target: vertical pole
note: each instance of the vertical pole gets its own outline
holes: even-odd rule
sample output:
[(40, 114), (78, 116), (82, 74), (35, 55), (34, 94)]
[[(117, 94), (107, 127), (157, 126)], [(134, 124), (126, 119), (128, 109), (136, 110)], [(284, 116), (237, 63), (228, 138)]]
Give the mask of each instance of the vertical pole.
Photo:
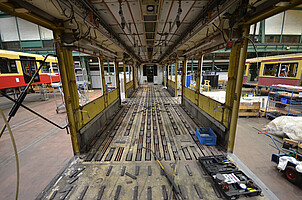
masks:
[(212, 64), (212, 72), (215, 71), (215, 53), (213, 53)]
[(178, 83), (177, 85), (178, 79), (177, 80), (178, 75), (177, 73), (178, 71), (178, 58), (176, 58), (175, 65), (175, 97), (178, 97), (177, 90), (177, 89)]
[(239, 63), (237, 76), (236, 83), (236, 87), (235, 91), (234, 100), (230, 125), (229, 139), (228, 142), (228, 152), (233, 152), (235, 140), (236, 131), (238, 115), (239, 108), (241, 95), (242, 89), (243, 78), (244, 74), (244, 70), (247, 52), (248, 42), (249, 30), (249, 26), (244, 26), (243, 29), (243, 33), (242, 42), (240, 50)]
[(265, 20), (261, 21), (262, 22), (262, 26), (261, 33), (262, 31), (261, 36), (261, 42), (263, 43), (267, 42), (265, 40)]
[(285, 12), (284, 10), (283, 15), (282, 23), (280, 36), (279, 43), (283, 42), (282, 41), (283, 33), (284, 28), (285, 16)]
[(38, 25), (37, 24), (38, 28), (39, 35), (41, 46), (41, 48), (44, 48), (43, 41), (42, 40), (40, 26)]
[(125, 58), (123, 58), (123, 65), (124, 79), (124, 84), (125, 94), (125, 98), (127, 98), (127, 93), (126, 80), (126, 69)]
[(108, 105), (107, 91), (106, 84), (104, 70), (104, 59), (102, 55), (100, 57), (101, 71), (101, 75), (102, 83), (103, 91), (104, 101), (105, 109)]
[[(72, 54), (70, 50), (63, 49), (60, 38), (59, 39), (60, 32), (56, 31), (54, 31), (54, 38), (56, 42), (56, 53), (58, 58), (59, 64), (60, 73), (64, 95), (65, 106), (66, 108), (68, 119), (70, 125), (69, 130), (70, 128), (70, 132), (73, 150), (74, 154), (76, 154), (80, 153), (80, 148), (77, 133), (78, 135), (76, 123), (77, 122), (79, 118), (77, 118), (76, 111), (79, 107), (79, 103), (77, 87), (76, 84), (74, 71)], [(73, 77), (69, 77), (72, 76), (73, 74)]]
[(168, 72), (167, 68), (167, 64), (164, 64), (164, 86), (167, 87), (167, 70)]
[(21, 40), (19, 28), (17, 17), (15, 17), (16, 26), (17, 30), (18, 36), (20, 47), (22, 50), (22, 45)]
[(187, 63), (186, 56), (184, 56), (183, 64), (182, 73), (182, 92), (181, 99), (181, 103), (184, 104), (185, 86), (186, 88), (186, 79)]
[(121, 105), (121, 98), (120, 91), (120, 87), (119, 72), (119, 63), (115, 57), (115, 59), (114, 63), (115, 67), (116, 83), (116, 87), (118, 91), (119, 99)]
[[(228, 72), (228, 80), (226, 89), (225, 106), (229, 108), (231, 108), (233, 107), (234, 95), (235, 95), (236, 83), (238, 68), (240, 51), (240, 44), (236, 44), (232, 49), (230, 54), (230, 58)], [(229, 109), (225, 109), (223, 114), (224, 118), (223, 121), (225, 126), (229, 129), (230, 125), (231, 114), (231, 110)]]
[(195, 99), (196, 105), (199, 106), (199, 102), (200, 86), (200, 81), (201, 71), (202, 59), (202, 55), (200, 55), (198, 59), (198, 66), (197, 70), (196, 85), (196, 91), (195, 89), (196, 93), (194, 94), (196, 94)]
[(138, 86), (137, 79), (138, 81), (137, 76), (137, 63), (138, 62), (134, 61), (133, 70), (133, 75), (134, 87), (135, 91), (138, 87)]

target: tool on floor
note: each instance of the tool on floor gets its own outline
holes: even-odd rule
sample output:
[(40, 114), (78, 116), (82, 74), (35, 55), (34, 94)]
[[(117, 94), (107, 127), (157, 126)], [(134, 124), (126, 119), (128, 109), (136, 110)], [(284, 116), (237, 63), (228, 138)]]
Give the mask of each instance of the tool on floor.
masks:
[[(298, 152), (287, 149), (288, 153), (283, 154), (282, 155), (279, 147), (272, 136), (266, 132), (261, 132), (261, 131), (257, 133), (259, 134), (263, 134), (271, 138), (278, 150), (278, 154), (272, 154), (271, 161), (277, 164), (277, 168), (284, 172), (285, 175), (288, 181), (295, 184), (299, 185), (302, 181), (302, 174), (301, 170), (302, 162), (302, 155), (297, 153)], [(283, 148), (283, 150), (287, 150), (285, 149)]]
[(167, 179), (168, 181), (172, 186), (172, 188), (175, 194), (175, 196), (177, 199), (181, 199), (183, 200), (184, 198), (180, 191), (178, 187), (172, 178), (165, 170), (161, 162), (160, 163), (160, 159), (157, 156), (152, 149), (144, 147), (142, 147), (152, 152), (153, 155), (155, 159), (159, 165), (164, 175)]

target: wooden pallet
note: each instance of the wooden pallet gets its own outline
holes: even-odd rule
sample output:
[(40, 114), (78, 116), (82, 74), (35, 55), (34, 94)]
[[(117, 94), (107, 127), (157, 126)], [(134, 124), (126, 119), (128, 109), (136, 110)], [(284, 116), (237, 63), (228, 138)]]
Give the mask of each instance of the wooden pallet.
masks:
[(53, 92), (53, 88), (49, 86), (44, 87), (46, 88), (42, 88), (43, 87), (38, 85), (33, 85), (33, 89), (35, 92), (36, 93), (40, 93), (41, 92), (41, 88), (42, 89), (46, 92), (48, 93), (52, 93)]
[(239, 117), (259, 117), (260, 106), (260, 102), (242, 102), (240, 103), (239, 112)]
[(294, 140), (286, 138), (284, 138), (283, 141), (287, 143), (292, 144), (298, 146), (301, 150), (302, 148), (302, 142), (301, 142)]

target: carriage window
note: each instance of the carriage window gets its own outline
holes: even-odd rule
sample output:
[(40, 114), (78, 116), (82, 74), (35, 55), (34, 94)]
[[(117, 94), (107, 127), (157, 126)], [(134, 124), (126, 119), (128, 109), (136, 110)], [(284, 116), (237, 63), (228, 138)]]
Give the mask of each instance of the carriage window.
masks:
[(53, 73), (58, 73), (59, 72), (58, 67), (58, 63), (53, 63), (55, 62), (52, 63)]
[(298, 63), (281, 63), (279, 73), (279, 77), (296, 77), (297, 73), (298, 65)]
[[(42, 67), (41, 70), (42, 73), (49, 73), (50, 71), (50, 63), (49, 62), (45, 62)], [(43, 62), (39, 62), (39, 66), (40, 68), (40, 64)]]
[(2, 74), (9, 73), (18, 73), (17, 64), (16, 66), (16, 61), (11, 59), (3, 58), (0, 57), (0, 71)]
[(33, 57), (20, 56), (21, 64), (23, 69), (23, 73), (29, 76), (31, 76), (35, 73), (36, 69), (36, 67), (35, 58)]
[(278, 71), (279, 67), (278, 69), (279, 64), (277, 63), (273, 63), (275, 64), (264, 64), (263, 72), (263, 76), (276, 76), (278, 75)]

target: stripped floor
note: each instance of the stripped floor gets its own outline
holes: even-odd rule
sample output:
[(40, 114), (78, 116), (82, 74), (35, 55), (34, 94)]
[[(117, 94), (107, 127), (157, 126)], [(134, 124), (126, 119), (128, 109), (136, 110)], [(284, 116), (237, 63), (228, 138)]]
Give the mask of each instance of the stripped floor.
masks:
[(197, 160), (199, 156), (205, 156), (223, 154), (225, 153), (217, 147), (200, 145), (195, 134), (195, 128), (197, 126), (187, 113), (181, 108), (179, 103), (164, 90), (159, 86), (140, 87), (132, 97), (128, 99), (124, 106), (108, 126), (102, 130), (97, 135), (97, 139), (92, 142), (90, 151), (86, 156), (75, 157), (73, 161), (41, 194), (38, 198), (47, 199), (157, 199), (168, 199), (171, 195), (171, 188), (166, 178), (163, 174), (150, 149), (152, 149), (157, 157), (162, 158), (162, 163), (165, 169), (170, 175), (175, 174), (174, 179), (185, 199), (217, 199), (221, 196), (213, 185), (210, 179), (201, 168)]

